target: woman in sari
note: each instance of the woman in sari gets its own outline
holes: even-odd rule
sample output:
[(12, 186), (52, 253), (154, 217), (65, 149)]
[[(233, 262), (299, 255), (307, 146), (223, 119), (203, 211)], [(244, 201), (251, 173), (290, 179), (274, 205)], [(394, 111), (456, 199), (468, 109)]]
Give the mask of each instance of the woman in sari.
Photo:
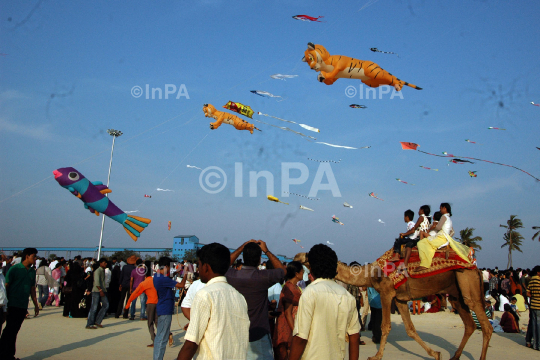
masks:
[(277, 310), (280, 314), (277, 319), (274, 331), (273, 347), (277, 349), (277, 359), (282, 360), (287, 360), (292, 341), (292, 334), (294, 326), (294, 319), (297, 313), (299, 300), (302, 292), (297, 283), (302, 280), (304, 271), (301, 263), (297, 261), (293, 261), (287, 265), (287, 270), (285, 278), (286, 281), (280, 295), (278, 308)]
[(88, 313), (87, 308), (79, 308), (79, 304), (84, 297), (87, 289), (87, 285), (85, 281), (85, 273), (78, 262), (73, 262), (68, 271), (65, 279), (66, 283), (64, 295), (65, 295), (63, 317), (82, 318), (86, 318)]
[(431, 266), (432, 260), (435, 254), (436, 250), (444, 246), (450, 246), (457, 254), (461, 258), (466, 262), (471, 263), (470, 254), (470, 248), (453, 240), (452, 237), (454, 233), (451, 217), (451, 206), (447, 203), (442, 203), (440, 206), (440, 212), (442, 215), (440, 220), (433, 230), (437, 231), (437, 234), (433, 236), (429, 236), (419, 241), (417, 245), (420, 259), (421, 261), (420, 266), (413, 272), (420, 272), (426, 270)]

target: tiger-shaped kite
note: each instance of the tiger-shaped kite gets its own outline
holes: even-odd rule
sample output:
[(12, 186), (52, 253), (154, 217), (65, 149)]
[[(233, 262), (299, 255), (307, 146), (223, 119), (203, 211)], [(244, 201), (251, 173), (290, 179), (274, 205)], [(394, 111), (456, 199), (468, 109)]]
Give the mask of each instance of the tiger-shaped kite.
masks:
[(247, 122), (235, 115), (225, 112), (216, 110), (214, 106), (210, 104), (203, 104), (203, 110), (206, 117), (210, 117), (215, 119), (216, 121), (210, 124), (210, 129), (214, 130), (221, 126), (222, 122), (234, 126), (238, 130), (248, 130), (252, 135), (254, 129), (261, 131), (252, 124)]
[(321, 45), (316, 45), (310, 42), (303, 58), (302, 61), (307, 62), (310, 68), (320, 73), (317, 80), (331, 86), (338, 78), (347, 78), (358, 79), (368, 86), (375, 88), (384, 85), (389, 85), (394, 87), (399, 92), (405, 84), (418, 90), (423, 90), (420, 87), (403, 81), (399, 79), (380, 67), (375, 63), (370, 61), (360, 60), (345, 56), (337, 55), (330, 55), (326, 48)]

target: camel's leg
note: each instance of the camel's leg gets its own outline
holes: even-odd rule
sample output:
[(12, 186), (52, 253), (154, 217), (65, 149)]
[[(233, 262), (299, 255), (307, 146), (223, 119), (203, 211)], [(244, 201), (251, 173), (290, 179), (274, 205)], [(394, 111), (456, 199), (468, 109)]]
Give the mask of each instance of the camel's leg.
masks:
[[(487, 351), (493, 331), (493, 329), (485, 313), (483, 290), (483, 283), (479, 271), (470, 270), (466, 270), (462, 272), (456, 272), (457, 281), (463, 298), (462, 301), (469, 309), (475, 312), (481, 325), (483, 336), (483, 341), (482, 352), (480, 360), (485, 360), (487, 355)], [(463, 316), (461, 311), (457, 308), (465, 324), (465, 335), (458, 350), (452, 359), (458, 360), (467, 341), (476, 328), (472, 316), (468, 310)]]
[(428, 346), (420, 337), (417, 333), (411, 319), (409, 311), (407, 304), (396, 300), (396, 304), (400, 312), (406, 331), (408, 336), (412, 338), (419, 344), (424, 348), (429, 355), (434, 357), (436, 360), (440, 360), (441, 356), (440, 352), (435, 351)]
[[(464, 305), (463, 299), (460, 295), (460, 298), (456, 300), (451, 300), (452, 308), (456, 309), (464, 324), (465, 332), (464, 330), (464, 335), (461, 342), (459, 347), (454, 355), (450, 360), (459, 360), (463, 350), (468, 340), (473, 333), (476, 328), (476, 326), (469, 310), (466, 309)], [(482, 312), (484, 311), (482, 308)]]

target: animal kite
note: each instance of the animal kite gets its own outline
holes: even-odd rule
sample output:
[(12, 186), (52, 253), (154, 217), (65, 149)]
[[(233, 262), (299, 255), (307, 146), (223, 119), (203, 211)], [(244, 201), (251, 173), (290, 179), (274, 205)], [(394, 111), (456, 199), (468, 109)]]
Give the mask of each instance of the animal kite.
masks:
[(348, 105), (352, 108), (355, 108), (364, 109), (368, 107), (364, 105), (352, 104), (350, 105)]
[[(451, 154), (440, 155), (429, 153), (424, 151), (418, 150), (417, 149), (420, 145), (414, 143), (408, 142), (401, 142), (402, 149), (405, 150), (415, 150), (422, 153), (433, 156), (442, 157), (457, 157)], [(505, 166), (513, 168), (522, 172), (530, 176), (535, 179), (535, 180), (540, 181), (540, 179), (521, 169), (515, 166), (505, 164), (476, 158), (469, 157), (465, 157), (461, 156), (463, 158), (468, 159), (485, 162), (497, 165)], [(454, 159), (460, 161), (464, 161), (461, 159)]]
[(300, 205), (299, 208), (303, 210), (311, 211), (315, 211), (313, 209)]
[(186, 165), (188, 169), (189, 168), (192, 168), (200, 170), (203, 170), (201, 168), (194, 166), (190, 165)]
[(299, 75), (289, 75), (279, 74), (275, 74), (270, 76), (271, 78), (276, 79), (283, 80), (297, 77)]
[(214, 130), (220, 127), (224, 123), (232, 125), (238, 130), (248, 130), (252, 135), (254, 129), (261, 131), (252, 124), (247, 122), (235, 115), (228, 113), (216, 110), (214, 106), (210, 104), (203, 104), (203, 110), (206, 117), (210, 117), (216, 120), (214, 123), (210, 123), (210, 129)]
[(166, 189), (157, 188), (157, 191), (168, 192), (174, 192), (174, 190)]
[[(320, 132), (320, 130), (318, 129), (305, 124), (296, 123), (296, 122), (284, 119), (270, 115), (259, 112), (256, 114), (263, 116), (270, 117), (281, 121), (299, 125), (300, 126), (308, 130), (316, 132)], [(310, 137), (313, 139), (316, 139), (312, 137)]]
[(537, 104), (533, 102), (530, 103), (535, 106), (540, 107), (540, 104)]
[(251, 90), (250, 92), (254, 94), (258, 95), (262, 97), (280, 98), (283, 99), (278, 101), (282, 101), (284, 99), (280, 96), (274, 95), (270, 93), (265, 91), (255, 90)]
[(313, 198), (298, 194), (294, 193), (286, 192), (283, 193), (285, 194), (289, 194), (305, 198), (311, 200), (319, 200), (319, 198)]
[(409, 184), (409, 183), (402, 180), (398, 178), (396, 178), (396, 180), (402, 183), (412, 185), (416, 185), (414, 184)]
[(360, 60), (345, 56), (337, 55), (330, 55), (328, 51), (321, 45), (316, 45), (310, 42), (303, 58), (302, 61), (307, 62), (311, 69), (321, 73), (317, 77), (318, 81), (323, 82), (327, 85), (332, 85), (338, 78), (347, 78), (358, 79), (368, 86), (376, 88), (382, 85), (389, 85), (394, 87), (396, 91), (401, 91), (402, 87), (406, 85), (421, 91), (422, 88), (399, 79), (380, 67), (375, 63), (370, 61)]
[(74, 195), (83, 201), (84, 207), (97, 216), (101, 213), (116, 221), (121, 224), (128, 235), (136, 242), (143, 230), (149, 225), (152, 220), (131, 215), (128, 215), (115, 205), (105, 194), (111, 193), (111, 190), (101, 182), (91, 182), (78, 171), (71, 167), (57, 169), (53, 171), (55, 179), (62, 187), (67, 189)]
[(494, 127), (488, 127), (488, 129), (499, 130), (506, 130), (506, 129)]
[(379, 200), (384, 201), (384, 200), (376, 196), (377, 195), (373, 192), (372, 192), (368, 194), (370, 195), (369, 196)]
[(428, 167), (422, 166), (420, 166), (421, 168), (429, 170), (438, 171), (438, 169), (432, 169)]
[(168, 221), (168, 229), (170, 232), (171, 228), (171, 221)]
[(309, 158), (308, 159), (308, 160), (315, 161), (315, 162), (319, 162), (323, 163), (330, 162), (338, 164), (341, 162), (341, 158), (339, 161), (329, 160), (317, 160)]
[(145, 194), (144, 197), (146, 198), (150, 198), (153, 196)]
[(222, 107), (229, 110), (230, 110), (245, 116), (251, 118), (254, 112), (251, 108), (252, 107), (236, 102), (228, 101), (228, 103)]
[(301, 241), (301, 240), (296, 239), (292, 239), (293, 243), (294, 242), (302, 248), (305, 248), (299, 244)]
[(392, 52), (388, 52), (379, 50), (376, 48), (373, 48), (369, 49), (373, 52), (376, 52), (388, 54), (395, 54), (399, 59), (399, 55), (396, 53)]
[(344, 202), (343, 205), (344, 207), (353, 208), (353, 206), (352, 206), (346, 202)]
[(313, 17), (306, 15), (296, 15), (291, 17), (294, 19), (303, 21), (320, 22), (325, 22), (317, 20), (324, 17), (324, 16)]
[(276, 197), (269, 195), (267, 197), (268, 200), (275, 202), (283, 203), (284, 204), (288, 205), (290, 204), (281, 201)]
[(335, 244), (329, 241), (327, 241), (327, 244), (330, 245), (335, 245)]
[(333, 222), (338, 224), (340, 225), (344, 225), (343, 223), (339, 221), (339, 218), (334, 215), (333, 214), (332, 220)]
[(378, 222), (384, 224), (386, 223), (380, 219), (378, 219)]
[(478, 172), (476, 171), (468, 171), (470, 177), (477, 177), (476, 173)]

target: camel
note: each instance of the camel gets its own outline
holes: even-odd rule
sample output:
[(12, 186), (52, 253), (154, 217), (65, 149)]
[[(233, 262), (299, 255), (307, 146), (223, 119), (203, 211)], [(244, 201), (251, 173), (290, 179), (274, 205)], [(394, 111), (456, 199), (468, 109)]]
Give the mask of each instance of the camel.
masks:
[[(441, 360), (441, 352), (434, 351), (419, 337), (411, 320), (407, 302), (411, 300), (437, 294), (449, 294), (449, 299), (452, 305), (458, 312), (464, 324), (465, 330), (461, 343), (451, 360), (458, 360), (469, 338), (476, 328), (470, 310), (475, 312), (482, 328), (483, 338), (483, 344), (480, 360), (485, 360), (488, 347), (493, 331), (492, 327), (485, 313), (482, 277), (478, 269), (464, 269), (452, 270), (432, 276), (416, 279), (410, 278), (402, 285), (395, 289), (392, 280), (385, 276), (378, 264), (374, 263), (363, 266), (348, 267), (345, 263), (338, 262), (337, 274), (336, 279), (348, 284), (363, 287), (372, 287), (380, 293), (383, 317), (381, 326), (382, 334), (379, 350), (375, 356), (367, 358), (370, 360), (382, 360), (384, 350), (388, 335), (391, 329), (391, 321), (390, 317), (392, 300), (395, 299), (408, 336), (414, 339), (425, 349), (428, 354), (437, 360)], [(309, 269), (307, 253), (298, 253), (293, 260), (299, 261)]]

